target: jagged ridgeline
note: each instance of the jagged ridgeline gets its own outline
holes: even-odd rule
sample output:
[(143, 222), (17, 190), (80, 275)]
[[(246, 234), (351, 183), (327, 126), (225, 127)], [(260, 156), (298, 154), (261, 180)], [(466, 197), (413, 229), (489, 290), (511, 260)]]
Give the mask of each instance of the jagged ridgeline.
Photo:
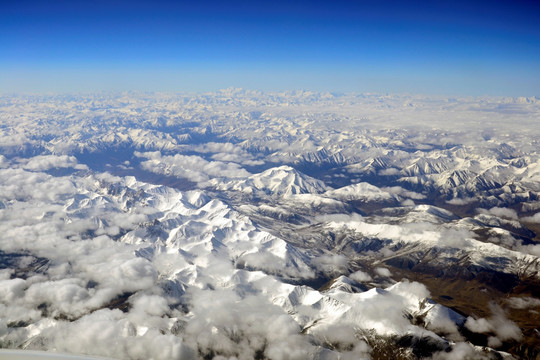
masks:
[(540, 101), (535, 98), (457, 98), (299, 92), (263, 93), (237, 89), (199, 95), (129, 93), (67, 96), (1, 96), (0, 105), (0, 347), (126, 359), (536, 359), (540, 354), (540, 263), (540, 143)]

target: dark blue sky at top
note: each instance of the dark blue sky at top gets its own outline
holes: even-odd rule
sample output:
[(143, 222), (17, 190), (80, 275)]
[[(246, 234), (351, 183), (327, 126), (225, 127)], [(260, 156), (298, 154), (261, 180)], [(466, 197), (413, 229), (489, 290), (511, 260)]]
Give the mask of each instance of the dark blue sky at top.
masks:
[(76, 1), (13, 0), (0, 2), (0, 92), (127, 90), (203, 91), (232, 86), (268, 90), (295, 89), (462, 94), (525, 95), (540, 95), (540, 5), (523, 1), (282, 1)]

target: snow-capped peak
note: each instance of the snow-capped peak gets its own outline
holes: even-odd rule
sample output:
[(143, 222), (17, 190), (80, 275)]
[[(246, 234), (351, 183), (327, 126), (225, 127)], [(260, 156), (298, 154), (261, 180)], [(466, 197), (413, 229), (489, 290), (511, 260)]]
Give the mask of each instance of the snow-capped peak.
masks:
[(251, 194), (260, 191), (269, 195), (285, 196), (297, 194), (319, 194), (330, 190), (323, 182), (302, 173), (289, 166), (283, 166), (271, 168), (261, 173), (253, 175), (243, 180), (235, 180), (225, 183), (220, 184), (216, 187), (220, 190), (239, 191)]

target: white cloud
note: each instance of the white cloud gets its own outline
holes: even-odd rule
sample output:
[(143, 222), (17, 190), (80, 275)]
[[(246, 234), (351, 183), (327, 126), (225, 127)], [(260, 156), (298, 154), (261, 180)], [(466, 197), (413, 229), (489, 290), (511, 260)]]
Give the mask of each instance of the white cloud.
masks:
[(253, 155), (246, 151), (245, 149), (238, 145), (226, 142), (222, 143), (208, 142), (200, 145), (192, 146), (193, 150), (199, 153), (214, 153), (211, 157), (213, 160), (225, 162), (234, 162), (245, 165), (254, 166), (264, 164), (264, 161), (256, 160)]
[(540, 213), (537, 213), (531, 216), (521, 218), (522, 221), (527, 222), (536, 223), (540, 223)]
[(449, 247), (461, 249), (466, 248), (471, 246), (472, 239), (475, 239), (475, 234), (467, 229), (450, 227), (441, 230), (439, 244)]
[(327, 254), (316, 257), (312, 260), (312, 264), (318, 269), (323, 272), (329, 274), (337, 275), (338, 274), (343, 274), (347, 272), (348, 264), (348, 260), (345, 256), (337, 254)]
[(515, 309), (529, 309), (533, 308), (540, 307), (540, 299), (529, 297), (511, 297), (506, 300), (509, 306)]
[(5, 301), (10, 302), (14, 301), (18, 298), (22, 297), (24, 295), (24, 291), (27, 286), (25, 280), (18, 278), (10, 279), (0, 280), (0, 295)]
[(467, 317), (466, 327), (471, 331), (477, 333), (487, 333), (493, 331), (493, 327), (492, 325), (487, 319), (483, 318), (476, 319), (471, 317), (469, 317), (468, 319)]
[(409, 199), (406, 199), (401, 202), (402, 207), (403, 206), (408, 207), (413, 207), (415, 206), (415, 202), (413, 200)]
[(403, 197), (418, 200), (424, 199), (427, 197), (423, 194), (407, 190), (399, 186), (394, 186), (392, 187), (386, 187), (380, 188), (383, 190), (388, 192), (392, 194), (398, 195)]
[(531, 244), (527, 245), (521, 245), (516, 247), (516, 251), (517, 250), (525, 254), (529, 254), (538, 257), (540, 257), (540, 244)]
[(75, 193), (76, 189), (72, 182), (69, 178), (65, 177), (56, 178), (46, 174), (42, 173), (29, 172), (21, 169), (10, 169), (0, 169), (0, 199), (11, 200), (31, 201), (32, 200), (54, 201), (61, 197)]
[(503, 345), (502, 341), (498, 338), (494, 336), (489, 336), (488, 339), (488, 343), (487, 343), (489, 347), (493, 348), (497, 348)]
[(478, 209), (478, 212), (482, 214), (494, 215), (494, 216), (511, 219), (512, 220), (518, 220), (518, 216), (516, 211), (512, 209), (508, 208), (494, 207), (489, 209), (481, 209), (483, 208)]
[(4, 155), (0, 154), (0, 168), (5, 168), (9, 167), (10, 163), (6, 158)]
[(491, 356), (482, 354), (482, 352), (476, 351), (474, 347), (470, 344), (465, 342), (458, 342), (452, 346), (451, 351), (443, 351), (435, 353), (432, 358), (434, 360), (458, 360), (467, 359), (488, 360), (493, 358)]
[[(405, 279), (392, 286), (388, 289), (393, 293), (403, 296), (405, 298), (410, 298), (413, 304), (417, 305), (415, 299), (424, 299), (429, 297), (430, 293), (426, 287), (426, 286), (421, 283), (413, 281), (412, 282)], [(390, 276), (388, 269), (384, 268), (376, 268), (375, 271), (382, 272), (384, 275), (381, 276)]]
[(247, 177), (251, 174), (234, 162), (212, 161), (208, 161), (199, 156), (193, 155), (185, 155), (177, 154), (173, 156), (163, 156), (158, 152), (148, 152), (144, 153), (134, 152), (138, 157), (147, 158), (148, 160), (141, 163), (141, 167), (148, 171), (169, 176), (174, 176), (187, 179), (200, 184), (201, 186), (205, 186), (210, 179), (222, 177), (229, 178)]
[(378, 174), (384, 176), (391, 176), (398, 175), (400, 174), (400, 170), (395, 168), (385, 168), (387, 169), (382, 169), (378, 171)]
[(374, 272), (379, 276), (386, 277), (390, 277), (391, 275), (391, 271), (386, 268), (382, 267), (378, 267), (374, 269)]
[(142, 313), (153, 316), (162, 316), (168, 312), (169, 312), (169, 309), (167, 301), (164, 297), (156, 295), (148, 295), (144, 294), (133, 299), (133, 308), (132, 312), (138, 313)]
[(270, 252), (255, 252), (247, 254), (240, 257), (237, 262), (248, 269), (252, 269), (261, 270), (270, 274), (274, 274), (279, 275), (279, 274), (286, 275), (290, 277), (298, 277), (304, 275), (299, 271), (290, 268), (286, 266), (285, 260), (280, 257), (275, 255)]
[(359, 270), (355, 272), (350, 274), (349, 277), (350, 278), (353, 280), (360, 282), (367, 282), (372, 280), (371, 276), (368, 274), (362, 271)]
[[(84, 354), (92, 354), (102, 356), (118, 358), (142, 358), (165, 359), (178, 358), (195, 359), (194, 351), (184, 344), (181, 338), (170, 334), (163, 334), (159, 331), (150, 329), (137, 336), (136, 324), (131, 323), (124, 318), (124, 314), (119, 310), (102, 309), (89, 314), (74, 322), (60, 322), (44, 330), (42, 334), (50, 339), (51, 346), (61, 352)], [(128, 330), (131, 326), (133, 330)]]
[(465, 326), (470, 330), (477, 333), (495, 333), (496, 338), (491, 339), (491, 344), (497, 344), (507, 340), (514, 340), (518, 341), (522, 339), (522, 334), (520, 328), (512, 321), (506, 318), (504, 311), (497, 305), (491, 303), (490, 308), (492, 316), (486, 319), (484, 318), (475, 319), (468, 316)]
[(451, 205), (455, 205), (459, 206), (463, 205), (467, 205), (476, 201), (474, 198), (470, 198), (467, 197), (463, 198), (454, 198), (450, 200), (448, 200), (445, 202)]
[(36, 156), (29, 159), (19, 159), (19, 163), (21, 163), (22, 167), (27, 170), (38, 171), (44, 171), (49, 170), (55, 168), (73, 168), (79, 170), (86, 170), (89, 168), (83, 164), (79, 164), (77, 160), (74, 156), (62, 155), (39, 155), (41, 156)]
[(6, 321), (3, 317), (1, 320), (0, 318), (0, 337), (1, 337), (7, 334), (9, 330), (8, 329)]
[(191, 297), (193, 319), (186, 326), (185, 338), (187, 343), (200, 350), (204, 354), (212, 352), (216, 355), (220, 355), (228, 358), (234, 356), (238, 358), (254, 358), (257, 351), (262, 351), (268, 357), (274, 359), (304, 359), (314, 348), (300, 334), (300, 327), (279, 307), (258, 296), (248, 296), (242, 299), (234, 292), (229, 290), (203, 291), (193, 289), (190, 293)]

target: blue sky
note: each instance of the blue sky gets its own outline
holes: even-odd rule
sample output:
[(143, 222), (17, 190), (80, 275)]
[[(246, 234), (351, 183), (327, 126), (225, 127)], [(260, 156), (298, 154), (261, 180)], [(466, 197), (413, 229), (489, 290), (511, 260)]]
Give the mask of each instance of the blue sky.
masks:
[(57, 92), (115, 90), (172, 91), (207, 91), (231, 86), (265, 90), (302, 89), (334, 91), (435, 93), (453, 95), (483, 95), (540, 96), (540, 5), (523, 1), (374, 1), (191, 1), (64, 1), (15, 0), (0, 2), (0, 92)]

